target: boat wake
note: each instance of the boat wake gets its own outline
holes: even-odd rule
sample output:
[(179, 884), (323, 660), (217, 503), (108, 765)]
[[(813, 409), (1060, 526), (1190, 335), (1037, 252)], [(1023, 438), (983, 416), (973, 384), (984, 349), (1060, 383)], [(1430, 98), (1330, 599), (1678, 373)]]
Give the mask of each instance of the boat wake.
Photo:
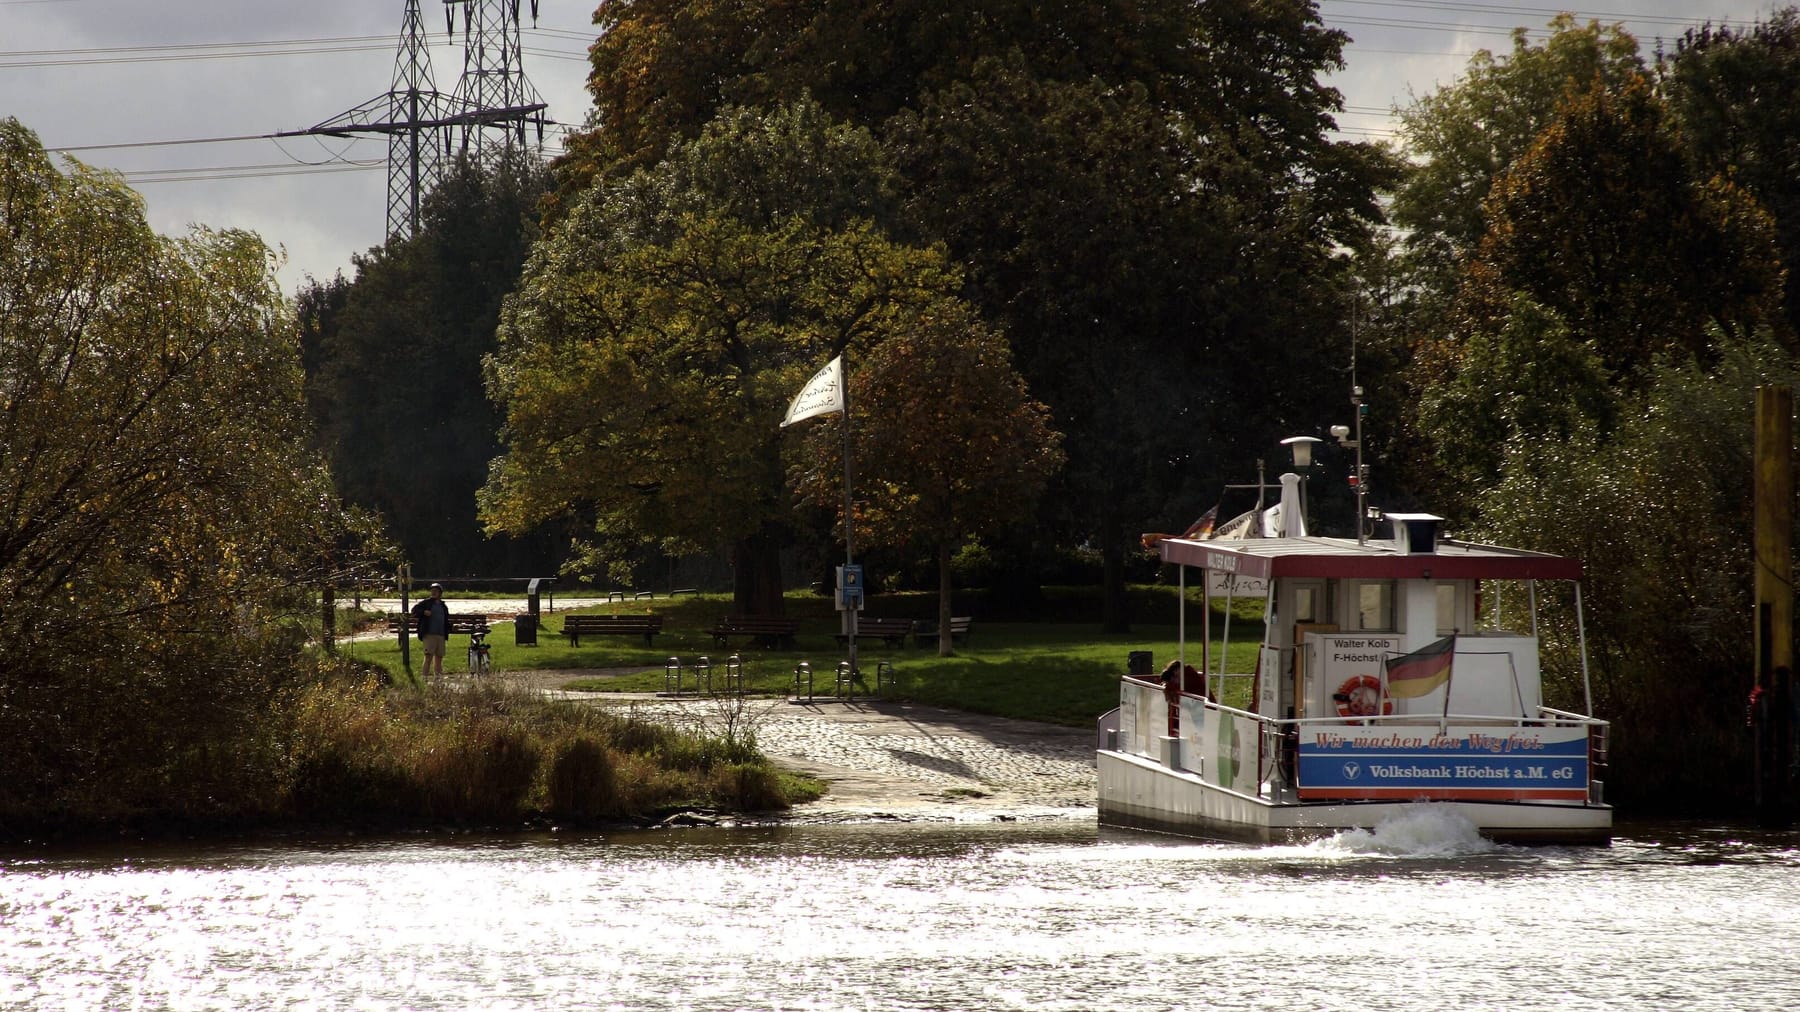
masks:
[(1306, 849), (1322, 854), (1341, 855), (1373, 855), (1438, 858), (1491, 853), (1503, 847), (1482, 837), (1471, 820), (1447, 807), (1425, 804), (1416, 804), (1403, 809), (1378, 823), (1373, 829), (1350, 829), (1307, 845)]

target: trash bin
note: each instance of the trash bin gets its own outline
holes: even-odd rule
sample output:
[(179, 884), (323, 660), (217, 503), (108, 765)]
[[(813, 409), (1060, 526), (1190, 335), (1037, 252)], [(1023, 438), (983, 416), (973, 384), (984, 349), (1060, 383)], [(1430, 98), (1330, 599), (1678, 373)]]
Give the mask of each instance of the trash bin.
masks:
[(521, 646), (537, 644), (538, 616), (528, 613), (516, 615), (515, 622), (515, 644)]
[(1152, 676), (1154, 665), (1152, 651), (1130, 651), (1128, 655), (1128, 673), (1133, 677), (1141, 677), (1146, 678)]

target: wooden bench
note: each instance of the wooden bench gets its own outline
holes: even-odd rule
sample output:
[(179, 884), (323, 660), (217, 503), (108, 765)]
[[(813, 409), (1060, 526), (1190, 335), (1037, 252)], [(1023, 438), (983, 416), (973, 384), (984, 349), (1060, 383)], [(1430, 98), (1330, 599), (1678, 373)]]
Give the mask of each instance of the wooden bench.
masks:
[(753, 636), (759, 644), (770, 646), (792, 646), (800, 624), (798, 620), (780, 617), (734, 616), (723, 619), (708, 632), (720, 646), (728, 646), (728, 639), (732, 636)]
[[(906, 619), (859, 617), (857, 624), (857, 635), (859, 640), (880, 638), (887, 646), (905, 646), (906, 637), (912, 633), (914, 625), (912, 620)], [(841, 632), (834, 635), (840, 644), (847, 642), (847, 634)]]
[[(953, 616), (950, 620), (950, 627), (952, 642), (960, 641), (966, 644), (972, 624), (972, 616)], [(935, 641), (939, 635), (936, 623), (922, 623), (915, 635), (915, 640), (922, 644), (928, 641)]]
[[(451, 613), (449, 617), (449, 633), (453, 635), (465, 635), (478, 632), (486, 635), (489, 629), (486, 615), (475, 614), (459, 614)], [(410, 613), (403, 615), (388, 615), (386, 622), (389, 634), (398, 634), (404, 629), (407, 634), (413, 633), (416, 625), (414, 617)]]
[(653, 637), (662, 630), (663, 617), (658, 615), (588, 615), (577, 614), (565, 616), (561, 633), (568, 638), (571, 646), (579, 646), (581, 635), (642, 635), (647, 646), (653, 645)]

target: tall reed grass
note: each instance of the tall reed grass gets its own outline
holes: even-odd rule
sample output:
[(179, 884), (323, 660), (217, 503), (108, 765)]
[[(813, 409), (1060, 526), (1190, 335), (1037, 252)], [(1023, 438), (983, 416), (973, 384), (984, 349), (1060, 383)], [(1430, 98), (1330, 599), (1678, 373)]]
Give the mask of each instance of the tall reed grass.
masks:
[(742, 719), (676, 728), (594, 706), (548, 700), (529, 690), (488, 684), (465, 687), (428, 686), (419, 690), (382, 688), (376, 678), (346, 676), (322, 682), (304, 695), (295, 710), (295, 761), (289, 794), (291, 815), (306, 820), (511, 825), (541, 820), (575, 825), (652, 819), (671, 810), (690, 807), (741, 811), (778, 810), (817, 794), (815, 789), (780, 774), (756, 752)]

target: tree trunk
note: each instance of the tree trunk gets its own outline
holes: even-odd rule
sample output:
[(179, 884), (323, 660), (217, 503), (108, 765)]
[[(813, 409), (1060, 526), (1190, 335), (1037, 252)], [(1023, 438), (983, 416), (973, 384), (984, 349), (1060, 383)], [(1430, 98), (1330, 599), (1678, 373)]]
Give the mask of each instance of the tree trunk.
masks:
[(322, 586), (320, 598), (322, 627), (321, 634), (322, 646), (327, 654), (336, 654), (336, 619), (335, 588), (328, 582)]
[(1102, 576), (1102, 632), (1107, 633), (1130, 633), (1131, 626), (1128, 602), (1126, 593), (1124, 563), (1125, 541), (1122, 532), (1122, 525), (1115, 511), (1109, 509), (1104, 513), (1100, 535), (1103, 571)]
[(951, 566), (952, 550), (949, 543), (941, 543), (936, 550), (939, 574), (938, 627), (938, 657), (948, 657), (954, 655), (951, 621), (953, 611), (952, 604), (952, 573)]
[(733, 606), (736, 614), (750, 616), (782, 616), (785, 611), (780, 569), (780, 539), (770, 527), (764, 527), (761, 531), (739, 540), (733, 546)]

